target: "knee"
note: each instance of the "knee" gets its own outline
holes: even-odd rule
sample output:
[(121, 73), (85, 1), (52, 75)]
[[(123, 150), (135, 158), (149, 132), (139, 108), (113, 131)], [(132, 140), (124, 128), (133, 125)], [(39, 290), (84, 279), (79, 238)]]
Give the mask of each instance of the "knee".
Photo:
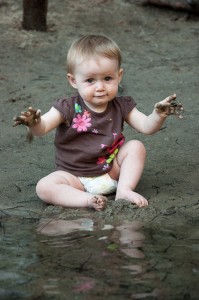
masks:
[(131, 141), (130, 141), (127, 143), (129, 148), (130, 153), (135, 153), (139, 155), (141, 157), (145, 159), (146, 157), (146, 149), (143, 143), (138, 140), (133, 140)]
[(48, 202), (49, 198), (50, 194), (49, 196), (49, 184), (48, 186), (45, 180), (46, 179), (42, 179), (37, 183), (36, 188), (36, 192), (39, 198), (44, 201), (47, 202)]

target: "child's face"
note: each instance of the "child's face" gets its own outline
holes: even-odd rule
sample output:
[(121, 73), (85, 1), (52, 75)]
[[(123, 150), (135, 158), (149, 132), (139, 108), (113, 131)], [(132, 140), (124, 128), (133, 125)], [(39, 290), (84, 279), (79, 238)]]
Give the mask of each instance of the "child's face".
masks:
[(74, 74), (68, 74), (68, 79), (70, 83), (73, 87), (77, 89), (80, 95), (83, 99), (86, 105), (92, 110), (97, 112), (101, 112), (105, 110), (109, 101), (113, 100), (117, 94), (118, 90), (118, 86), (122, 78), (123, 70), (118, 68), (118, 63), (115, 59), (111, 59), (104, 57), (100, 57), (97, 59), (93, 59), (76, 64), (76, 66)]

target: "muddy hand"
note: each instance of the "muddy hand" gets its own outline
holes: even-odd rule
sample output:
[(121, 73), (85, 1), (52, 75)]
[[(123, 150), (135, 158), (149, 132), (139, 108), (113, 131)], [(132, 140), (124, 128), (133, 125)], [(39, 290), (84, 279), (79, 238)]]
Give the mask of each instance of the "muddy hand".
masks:
[(176, 96), (176, 94), (172, 95), (171, 95), (163, 100), (155, 104), (155, 109), (158, 114), (162, 117), (166, 117), (170, 115), (173, 115), (180, 119), (184, 117), (182, 116), (181, 112), (183, 111), (183, 107), (181, 103), (177, 103), (175, 102)]
[(14, 122), (13, 126), (22, 125), (28, 126), (28, 127), (36, 125), (40, 120), (41, 111), (39, 110), (35, 110), (31, 107), (29, 107), (28, 111), (22, 112), (21, 115), (14, 118)]

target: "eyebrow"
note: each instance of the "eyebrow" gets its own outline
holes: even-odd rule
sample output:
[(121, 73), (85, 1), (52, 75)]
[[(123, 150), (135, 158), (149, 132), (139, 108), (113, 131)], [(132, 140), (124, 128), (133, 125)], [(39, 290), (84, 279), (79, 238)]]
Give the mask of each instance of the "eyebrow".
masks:
[[(98, 73), (90, 73), (84, 75), (87, 77), (92, 77), (97, 75), (100, 73), (96, 72)], [(104, 73), (101, 75), (106, 76), (112, 76), (116, 73), (114, 72), (106, 72), (108, 73)]]

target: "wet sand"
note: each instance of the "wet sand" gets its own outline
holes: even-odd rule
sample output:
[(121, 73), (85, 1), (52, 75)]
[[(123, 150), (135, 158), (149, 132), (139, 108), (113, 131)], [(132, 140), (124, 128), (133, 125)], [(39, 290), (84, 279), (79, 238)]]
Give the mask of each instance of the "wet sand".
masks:
[[(148, 222), (155, 226), (159, 224), (176, 225), (198, 222), (199, 196), (198, 189), (198, 135), (199, 131), (198, 106), (199, 45), (198, 40), (198, 16), (189, 16), (185, 13), (137, 5), (134, 1), (99, 1), (95, 0), (50, 2), (48, 12), (48, 29), (46, 33), (22, 30), (21, 26), (22, 14), (21, 0), (14, 1), (10, 0), (0, 6), (1, 73), (0, 77), (1, 89), (1, 142), (0, 151), (1, 173), (0, 177), (1, 199), (0, 205), (2, 214), (8, 216), (13, 215), (25, 218), (35, 218), (48, 217), (53, 215), (60, 216), (64, 219), (88, 217), (103, 223), (107, 219), (116, 222), (120, 220), (134, 220)], [(172, 93), (176, 93), (178, 101), (184, 103), (184, 117), (181, 121), (174, 117), (169, 117), (160, 132), (152, 136), (145, 136), (125, 126), (125, 134), (127, 139), (139, 139), (145, 144), (148, 154), (144, 173), (136, 190), (149, 200), (149, 207), (139, 209), (125, 201), (114, 202), (114, 195), (110, 195), (107, 209), (103, 213), (88, 209), (66, 209), (46, 205), (39, 200), (35, 192), (36, 183), (42, 177), (54, 170), (54, 131), (45, 137), (37, 138), (30, 144), (26, 141), (26, 130), (23, 126), (12, 128), (12, 118), (31, 105), (45, 112), (50, 108), (54, 99), (64, 95), (70, 96), (73, 92), (66, 81), (65, 59), (67, 51), (74, 38), (87, 33), (98, 33), (105, 34), (113, 38), (119, 45), (123, 53), (123, 67), (125, 72), (122, 84), (123, 89), (121, 93), (125, 95), (130, 95), (136, 100), (138, 109), (148, 114), (152, 111), (154, 104)]]

